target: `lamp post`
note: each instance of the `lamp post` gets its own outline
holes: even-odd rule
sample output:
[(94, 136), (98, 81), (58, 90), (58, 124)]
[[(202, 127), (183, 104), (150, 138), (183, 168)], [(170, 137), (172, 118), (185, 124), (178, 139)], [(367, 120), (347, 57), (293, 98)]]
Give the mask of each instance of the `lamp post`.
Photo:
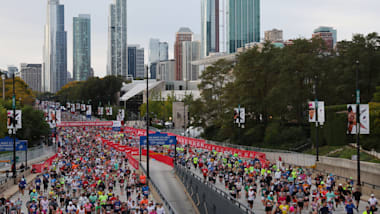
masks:
[(318, 100), (317, 91), (318, 77), (319, 76), (315, 75), (315, 83), (314, 87), (315, 97), (315, 114), (316, 122), (315, 120), (316, 128), (316, 160), (318, 163), (319, 159), (319, 129), (318, 112)]
[(149, 172), (149, 93), (148, 76), (149, 68), (150, 67), (146, 66), (146, 97), (147, 101), (146, 110), (146, 128), (147, 144), (146, 142), (147, 148), (147, 166), (146, 164), (147, 170), (147, 177), (148, 181), (150, 179)]
[(16, 103), (15, 86), (15, 75), (14, 73), (12, 77), (13, 79), (13, 95), (12, 99), (13, 117), (13, 172), (14, 184), (17, 184), (17, 179), (16, 162)]
[(3, 86), (3, 92), (2, 95), (4, 101), (5, 99), (5, 77), (6, 77), (4, 73), (2, 73), (1, 78), (2, 76)]
[(359, 79), (359, 60), (357, 60), (356, 63), (356, 104), (356, 132), (357, 150), (357, 185), (361, 185), (360, 170), (360, 98)]

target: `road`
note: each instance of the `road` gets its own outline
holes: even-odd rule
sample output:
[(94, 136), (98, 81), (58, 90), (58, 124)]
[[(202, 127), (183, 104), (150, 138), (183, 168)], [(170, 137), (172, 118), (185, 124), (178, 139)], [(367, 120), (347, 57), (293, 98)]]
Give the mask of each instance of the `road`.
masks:
[[(194, 214), (198, 213), (194, 209), (191, 200), (187, 196), (184, 190), (184, 187), (176, 177), (172, 167), (160, 162), (153, 159), (149, 162), (150, 164), (150, 174), (151, 180), (153, 180), (160, 190), (167, 198), (167, 199), (178, 213)], [(146, 167), (146, 162), (142, 162), (145, 169)]]

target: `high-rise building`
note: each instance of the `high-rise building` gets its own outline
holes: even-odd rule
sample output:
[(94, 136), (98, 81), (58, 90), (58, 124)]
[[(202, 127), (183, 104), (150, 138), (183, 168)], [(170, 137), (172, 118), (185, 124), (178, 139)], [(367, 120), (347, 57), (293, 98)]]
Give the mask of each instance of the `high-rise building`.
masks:
[(149, 52), (150, 72), (150, 78), (152, 79), (156, 79), (156, 75), (157, 71), (156, 72), (157, 64), (160, 61), (167, 61), (168, 59), (168, 43), (166, 42), (160, 42), (160, 40), (158, 39), (150, 39), (149, 48)]
[(41, 75), (42, 65), (40, 64), (35, 64), (21, 63), (20, 67), (20, 71), (21, 79), (25, 81), (25, 82), (29, 87), (31, 89), (34, 91), (39, 92), (41, 92)]
[(7, 72), (8, 78), (12, 78), (13, 74), (16, 74), (18, 72), (18, 68), (15, 66), (8, 66), (7, 68), (8, 70), (8, 74)]
[(91, 22), (90, 15), (86, 14), (81, 14), (77, 17), (73, 17), (73, 79), (77, 81), (84, 81), (88, 79), (91, 75)]
[(209, 53), (214, 53), (219, 52), (220, 32), (220, 23), (219, 25), (220, 18), (219, 13), (220, 15), (220, 0), (201, 0), (201, 34), (202, 40), (201, 38), (202, 44), (202, 57), (205, 57), (209, 55)]
[(245, 46), (245, 44), (255, 42), (260, 42), (260, 0), (227, 0), (226, 11), (226, 19), (227, 53), (235, 53), (237, 49)]
[(133, 79), (143, 78), (145, 77), (144, 60), (144, 48), (140, 48), (139, 45), (129, 45), (128, 48), (128, 77), (133, 77)]
[(157, 64), (156, 68), (157, 74), (156, 78), (157, 80), (170, 81), (174, 81), (175, 79), (175, 74), (174, 76), (175, 70), (175, 60), (168, 60), (166, 61), (161, 61), (158, 63)]
[(314, 32), (312, 36), (313, 38), (318, 37), (325, 41), (327, 47), (330, 49), (334, 48), (336, 44), (337, 40), (337, 30), (332, 27), (322, 26), (321, 26), (314, 30)]
[(120, 77), (126, 78), (128, 69), (128, 58), (127, 35), (127, 0), (114, 0), (114, 3), (110, 5), (109, 11), (108, 36), (108, 54), (107, 71), (107, 75), (122, 76)]
[(200, 41), (185, 41), (183, 42), (182, 43), (182, 72), (183, 72), (182, 76), (184, 81), (186, 81), (197, 80), (199, 75), (199, 66), (197, 65), (192, 65), (191, 62), (200, 59), (201, 49), (201, 45)]
[(272, 30), (265, 31), (265, 41), (276, 42), (282, 42), (283, 40), (283, 31), (281, 30), (276, 29), (272, 29)]
[(192, 37), (193, 35), (192, 31), (189, 28), (183, 27), (179, 29), (179, 30), (176, 34), (176, 38), (174, 48), (174, 57), (176, 62), (175, 71), (175, 80), (183, 80), (183, 76), (182, 65), (183, 67), (182, 58), (182, 52), (183, 54), (182, 45), (183, 43), (181, 42), (188, 41), (192, 41)]
[(45, 27), (45, 34), (43, 50), (43, 69), (41, 77), (42, 88), (40, 89), (44, 92), (50, 92), (54, 93), (61, 89), (67, 82), (67, 34), (64, 27), (64, 5), (59, 4), (59, 0), (49, 0), (47, 8), (47, 21)]

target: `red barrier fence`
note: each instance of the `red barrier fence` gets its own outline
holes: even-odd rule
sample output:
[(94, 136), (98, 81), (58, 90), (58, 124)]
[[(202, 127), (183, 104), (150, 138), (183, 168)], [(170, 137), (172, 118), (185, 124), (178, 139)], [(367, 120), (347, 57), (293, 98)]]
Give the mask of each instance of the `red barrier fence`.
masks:
[(54, 155), (40, 164), (33, 164), (32, 167), (32, 172), (38, 173), (42, 173), (42, 171), (46, 168), (50, 167), (51, 166), (53, 161), (58, 157), (58, 154), (56, 154)]

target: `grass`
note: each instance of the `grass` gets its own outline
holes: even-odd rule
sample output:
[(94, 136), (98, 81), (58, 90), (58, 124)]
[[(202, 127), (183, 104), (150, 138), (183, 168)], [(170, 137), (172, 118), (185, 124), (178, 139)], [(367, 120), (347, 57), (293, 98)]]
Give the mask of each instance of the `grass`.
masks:
[[(323, 155), (322, 156), (326, 155), (330, 152), (340, 148), (343, 146), (321, 146), (323, 147), (319, 147), (319, 155)], [(309, 148), (311, 149), (309, 149), (305, 151), (304, 152), (304, 153), (309, 154), (316, 155), (316, 151), (315, 147), (314, 149)]]
[[(352, 155), (356, 155), (357, 154), (357, 150), (353, 148), (349, 147), (345, 147), (343, 150), (330, 155), (328, 156), (330, 157), (334, 157), (347, 159), (351, 159)], [(369, 155), (363, 152), (361, 152), (360, 155), (360, 160), (363, 161), (371, 162), (376, 163), (380, 163), (380, 159), (376, 159), (376, 158)]]

